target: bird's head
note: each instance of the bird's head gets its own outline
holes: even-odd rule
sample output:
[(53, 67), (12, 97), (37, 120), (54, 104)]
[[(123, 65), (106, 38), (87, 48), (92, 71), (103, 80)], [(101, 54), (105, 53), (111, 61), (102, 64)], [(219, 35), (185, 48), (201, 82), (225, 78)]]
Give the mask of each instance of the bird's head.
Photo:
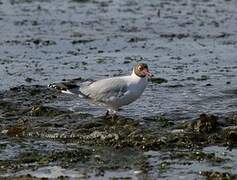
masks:
[(144, 63), (140, 63), (136, 65), (135, 65), (133, 69), (133, 72), (138, 76), (142, 78), (145, 77), (152, 77), (153, 75), (149, 72), (148, 65)]

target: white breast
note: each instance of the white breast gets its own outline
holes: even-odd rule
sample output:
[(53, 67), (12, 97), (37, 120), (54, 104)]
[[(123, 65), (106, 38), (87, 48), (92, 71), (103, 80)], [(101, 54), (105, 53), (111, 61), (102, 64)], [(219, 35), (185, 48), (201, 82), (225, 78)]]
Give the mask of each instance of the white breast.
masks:
[(123, 106), (127, 105), (131, 103), (140, 97), (144, 91), (148, 83), (148, 82), (147, 78), (134, 77), (130, 76), (126, 81), (127, 81), (128, 91), (125, 96), (124, 96), (120, 98), (115, 98), (114, 101), (110, 102), (108, 105), (113, 109), (117, 109)]

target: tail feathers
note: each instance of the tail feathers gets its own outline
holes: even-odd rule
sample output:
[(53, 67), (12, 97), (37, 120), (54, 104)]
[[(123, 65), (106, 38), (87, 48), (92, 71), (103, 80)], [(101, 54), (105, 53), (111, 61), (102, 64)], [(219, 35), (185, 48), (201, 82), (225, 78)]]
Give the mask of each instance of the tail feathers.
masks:
[(80, 92), (80, 86), (79, 86), (76, 84), (69, 82), (64, 82), (60, 83), (53, 83), (48, 85), (48, 87), (53, 88), (57, 90), (58, 90), (63, 93), (70, 94), (78, 95), (82, 97), (87, 97), (87, 96)]
[(63, 93), (72, 94), (77, 94), (78, 90), (79, 92), (80, 87), (77, 85), (72, 83), (66, 82), (62, 82), (64, 83), (57, 83), (49, 84), (49, 87), (56, 89), (61, 92)]

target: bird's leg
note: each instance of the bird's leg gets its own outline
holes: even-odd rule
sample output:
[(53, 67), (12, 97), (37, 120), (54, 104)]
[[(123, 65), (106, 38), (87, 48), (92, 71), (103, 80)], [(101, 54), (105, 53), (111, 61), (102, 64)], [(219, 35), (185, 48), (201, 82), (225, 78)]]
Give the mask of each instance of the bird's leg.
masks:
[(105, 119), (110, 119), (113, 115), (113, 110), (109, 109), (108, 108), (105, 115)]
[(106, 112), (105, 117), (106, 119), (111, 118), (113, 122), (117, 117), (117, 114), (116, 116), (117, 111), (116, 110), (108, 109)]
[(116, 113), (118, 112), (115, 110), (113, 110), (112, 113), (112, 121), (116, 120), (117, 116), (118, 117)]
[(105, 116), (106, 117), (108, 117), (109, 116), (109, 112), (111, 111), (107, 110)]

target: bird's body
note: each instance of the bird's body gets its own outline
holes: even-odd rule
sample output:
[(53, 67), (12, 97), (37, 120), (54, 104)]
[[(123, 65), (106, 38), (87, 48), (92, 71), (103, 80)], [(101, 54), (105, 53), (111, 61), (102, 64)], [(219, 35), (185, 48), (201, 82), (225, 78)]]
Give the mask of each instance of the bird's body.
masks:
[(127, 105), (134, 101), (141, 96), (141, 95), (146, 87), (148, 82), (147, 78), (140, 78), (133, 74), (130, 76), (125, 76), (112, 78), (104, 79), (97, 81), (93, 83), (88, 86), (81, 87), (80, 90), (81, 92), (94, 101), (102, 104), (111, 110), (116, 111), (121, 107), (125, 105)]
[[(79, 86), (71, 85), (69, 86), (65, 84), (61, 85), (61, 90), (68, 93), (75, 94), (85, 97), (89, 99), (93, 102), (97, 104), (101, 105), (107, 108), (109, 112), (115, 113), (121, 107), (129, 104), (139, 98), (144, 91), (148, 83), (148, 79), (147, 75), (149, 73), (148, 68), (146, 64), (139, 64), (146, 66), (139, 70), (133, 69), (133, 73), (131, 75), (127, 76), (116, 77), (108, 78), (88, 83), (83, 83)], [(49, 86), (54, 88), (59, 89), (59, 84), (52, 84)], [(147, 74), (141, 74), (135, 71), (142, 71)]]

